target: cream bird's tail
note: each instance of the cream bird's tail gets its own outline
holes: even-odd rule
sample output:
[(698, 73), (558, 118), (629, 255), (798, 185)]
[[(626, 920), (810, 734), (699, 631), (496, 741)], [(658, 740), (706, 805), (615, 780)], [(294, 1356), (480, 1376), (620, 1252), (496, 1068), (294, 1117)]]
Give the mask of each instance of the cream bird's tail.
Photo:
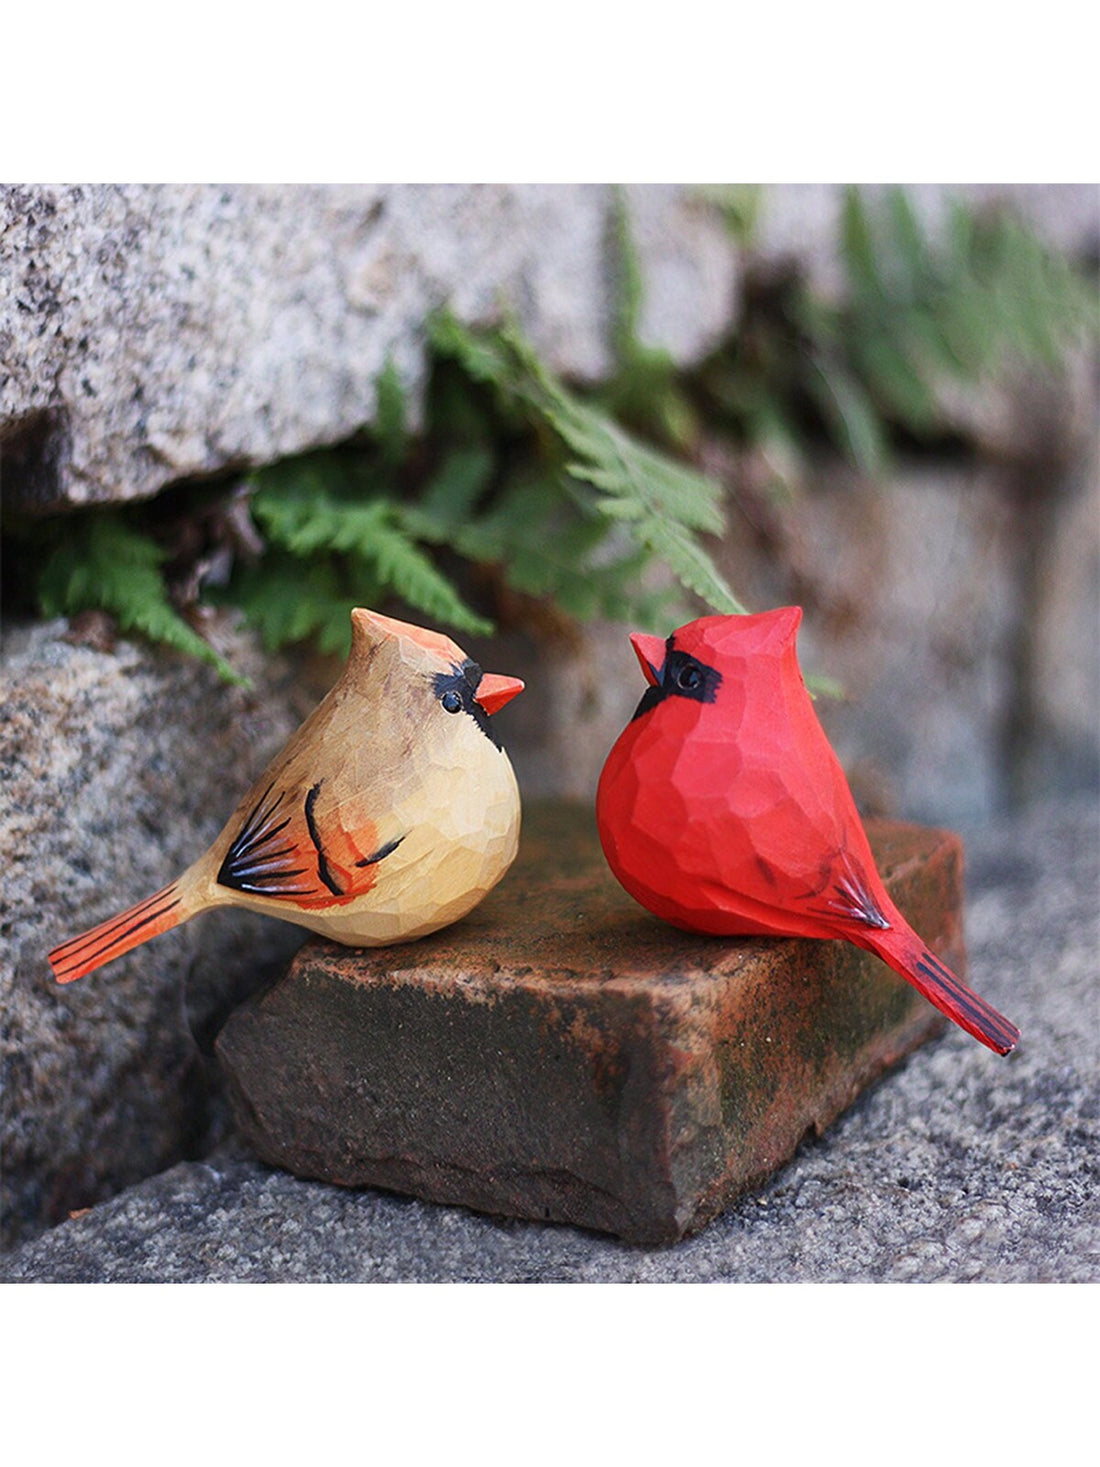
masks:
[(152, 896), (53, 949), (47, 956), (59, 984), (75, 981), (148, 940), (184, 922), (199, 909), (188, 900), (182, 879), (164, 888)]

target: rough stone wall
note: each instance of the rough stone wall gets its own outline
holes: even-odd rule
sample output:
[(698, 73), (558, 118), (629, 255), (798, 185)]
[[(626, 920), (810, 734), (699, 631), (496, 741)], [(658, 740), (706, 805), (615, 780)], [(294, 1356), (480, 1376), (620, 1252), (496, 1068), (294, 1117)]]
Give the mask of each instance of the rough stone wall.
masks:
[[(391, 357), (415, 397), (423, 378), (425, 317), (446, 302), (466, 320), (486, 319), (507, 301), (554, 369), (577, 379), (598, 380), (609, 369), (612, 189), (596, 185), (92, 186), (0, 186), (0, 434), (6, 501), (41, 508), (144, 497), (175, 480), (265, 461), (346, 437), (374, 416), (376, 376)], [(742, 256), (715, 213), (689, 186), (641, 185), (625, 190), (645, 290), (641, 335), (685, 364), (699, 357), (736, 317)], [(839, 281), (835, 243), (842, 191), (831, 184), (766, 189), (753, 254), (759, 262), (794, 257), (826, 291)], [(1100, 193), (1089, 186), (975, 186), (966, 193), (981, 202), (1008, 197), (1058, 247), (1080, 256), (1100, 252)], [(920, 216), (933, 226), (944, 217), (949, 189), (925, 184), (912, 192)]]
[[(345, 438), (373, 417), (377, 376), (390, 357), (415, 396), (424, 372), (424, 320), (445, 302), (467, 321), (485, 319), (509, 302), (551, 365), (572, 377), (596, 380), (609, 369), (609, 237), (613, 192), (604, 186), (141, 186), (0, 188), (0, 446), (5, 446), (5, 499), (38, 508), (140, 498), (175, 480), (261, 462)], [(735, 310), (738, 263), (733, 243), (713, 212), (700, 207), (686, 187), (662, 186), (629, 190), (629, 207), (647, 292), (642, 334), (685, 362), (697, 358), (727, 325)]]

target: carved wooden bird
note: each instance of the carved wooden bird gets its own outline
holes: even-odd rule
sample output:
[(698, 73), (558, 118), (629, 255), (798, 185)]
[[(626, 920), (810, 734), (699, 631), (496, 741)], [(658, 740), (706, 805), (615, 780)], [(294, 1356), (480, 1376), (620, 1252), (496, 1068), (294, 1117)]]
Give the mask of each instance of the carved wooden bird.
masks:
[(597, 819), (603, 848), (612, 870), (626, 890), (653, 913), (685, 929), (715, 934), (759, 934), (846, 939), (878, 955), (953, 1021), (996, 1052), (1006, 1055), (1018, 1041), (1019, 1031), (947, 968), (911, 929), (885, 892), (848, 785), (803, 684), (795, 644), (802, 610), (792, 607), (757, 615), (704, 617), (680, 628), (666, 640), (636, 633), (631, 639), (649, 687), (607, 759), (597, 789)]
[(521, 804), (513, 771), (490, 717), (524, 687), (521, 680), (485, 673), (449, 637), (358, 608), (351, 613), (354, 642), (341, 679), (243, 798), (214, 844), (181, 877), (146, 900), (54, 949), (48, 956), (58, 982), (71, 982), (212, 906), (241, 906), (296, 923), (350, 946), (377, 946), (413, 939), (453, 922), (471, 910), (505, 873), (517, 852)]

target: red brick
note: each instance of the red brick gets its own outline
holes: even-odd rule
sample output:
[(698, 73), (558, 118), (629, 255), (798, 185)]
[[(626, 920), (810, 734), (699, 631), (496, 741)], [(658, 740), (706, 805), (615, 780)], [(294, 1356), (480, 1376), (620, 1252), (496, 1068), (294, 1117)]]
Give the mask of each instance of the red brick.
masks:
[[(620, 889), (605, 866), (588, 809), (547, 805), (530, 810), (518, 860), (501, 886), (467, 919), (441, 933), (402, 947), (356, 951), (311, 938), (280, 982), (233, 1014), (217, 1042), (242, 1132), (261, 1157), (300, 1175), (353, 1186), (368, 1184), (495, 1213), (569, 1222), (644, 1243), (669, 1242), (698, 1227), (785, 1162), (808, 1132), (821, 1132), (872, 1080), (946, 1025), (940, 1014), (881, 962), (849, 944), (804, 940), (704, 938), (680, 932), (645, 913)], [(867, 829), (888, 890), (919, 933), (961, 975), (966, 974), (961, 923), (962, 843), (949, 832), (873, 822)]]

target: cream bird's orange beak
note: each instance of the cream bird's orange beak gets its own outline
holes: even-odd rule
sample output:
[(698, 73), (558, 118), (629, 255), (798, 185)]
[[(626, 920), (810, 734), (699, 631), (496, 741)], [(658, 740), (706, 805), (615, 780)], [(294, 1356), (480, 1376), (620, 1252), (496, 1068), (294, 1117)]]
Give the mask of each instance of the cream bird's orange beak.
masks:
[(658, 636), (640, 633), (631, 633), (630, 640), (647, 682), (654, 686), (658, 685), (666, 654), (666, 642)]
[(483, 674), (474, 696), (476, 702), (490, 715), (494, 714), (520, 692), (524, 690), (525, 684), (520, 679), (494, 674)]

